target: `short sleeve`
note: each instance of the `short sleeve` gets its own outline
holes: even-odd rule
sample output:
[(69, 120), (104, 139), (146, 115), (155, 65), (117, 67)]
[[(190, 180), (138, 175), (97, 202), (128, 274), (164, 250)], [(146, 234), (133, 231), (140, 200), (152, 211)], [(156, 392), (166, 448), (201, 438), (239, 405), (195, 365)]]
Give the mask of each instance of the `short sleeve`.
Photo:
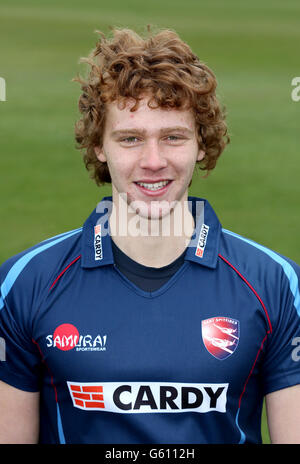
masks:
[(34, 343), (29, 329), (30, 325), (30, 312), (28, 307), (29, 295), (30, 292), (23, 292), (18, 283), (15, 287), (11, 289), (8, 295), (5, 294), (6, 283), (5, 280), (5, 266), (0, 268), (0, 341), (1, 345), (0, 372), (0, 380), (24, 391), (39, 391), (40, 387), (40, 378), (41, 358), (37, 348)]
[(264, 394), (268, 393), (295, 385), (300, 384), (300, 294), (299, 290), (300, 274), (300, 267), (291, 260), (286, 259), (282, 261), (281, 282), (278, 282), (274, 288), (272, 301), (270, 311), (270, 317), (272, 324), (272, 330), (267, 339), (263, 361), (262, 373)]

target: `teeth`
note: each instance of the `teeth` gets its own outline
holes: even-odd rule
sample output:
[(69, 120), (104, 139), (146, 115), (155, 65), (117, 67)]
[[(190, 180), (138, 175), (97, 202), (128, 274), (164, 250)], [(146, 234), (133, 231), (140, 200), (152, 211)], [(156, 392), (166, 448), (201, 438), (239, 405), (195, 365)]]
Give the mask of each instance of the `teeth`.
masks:
[(160, 189), (167, 185), (170, 182), (168, 181), (160, 181), (162, 182), (153, 183), (149, 183), (137, 182), (137, 184), (149, 190), (155, 191)]

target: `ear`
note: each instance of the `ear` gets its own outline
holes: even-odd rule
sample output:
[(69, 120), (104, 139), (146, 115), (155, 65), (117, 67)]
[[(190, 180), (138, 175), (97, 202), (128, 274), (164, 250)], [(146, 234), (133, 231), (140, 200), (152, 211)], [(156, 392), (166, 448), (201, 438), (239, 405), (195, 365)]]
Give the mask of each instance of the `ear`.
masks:
[(197, 162), (202, 161), (205, 155), (205, 151), (204, 150), (200, 150), (198, 151)]
[(94, 150), (99, 161), (103, 162), (107, 162), (107, 160), (104, 152), (103, 147), (98, 146), (94, 146)]

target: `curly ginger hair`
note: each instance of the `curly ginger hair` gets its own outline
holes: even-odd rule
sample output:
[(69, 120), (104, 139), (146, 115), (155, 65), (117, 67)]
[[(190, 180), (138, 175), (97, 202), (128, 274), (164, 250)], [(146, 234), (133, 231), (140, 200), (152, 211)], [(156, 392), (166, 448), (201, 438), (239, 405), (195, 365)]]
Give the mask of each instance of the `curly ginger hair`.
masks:
[(108, 104), (115, 101), (122, 102), (129, 98), (134, 99), (135, 104), (130, 111), (135, 111), (138, 107), (139, 100), (146, 94), (151, 96), (147, 104), (152, 108), (159, 107), (169, 109), (192, 109), (195, 119), (199, 148), (205, 152), (205, 158), (199, 162), (200, 168), (208, 172), (214, 168), (219, 157), (230, 140), (225, 119), (225, 110), (221, 106), (216, 96), (217, 81), (214, 74), (191, 50), (189, 46), (180, 39), (176, 33), (170, 30), (163, 30), (144, 39), (133, 31), (128, 29), (114, 29), (112, 38), (106, 38), (102, 32), (96, 31), (100, 36), (99, 40), (89, 56), (80, 60), (89, 64), (91, 70), (86, 80), (78, 76), (72, 80), (81, 83), (82, 94), (79, 99), (79, 110), (82, 116), (75, 124), (75, 139), (78, 144), (76, 148), (85, 150), (83, 157), (86, 168), (92, 171), (91, 176), (98, 185), (112, 182), (106, 162), (99, 162), (94, 149), (95, 146), (102, 146), (106, 109)]

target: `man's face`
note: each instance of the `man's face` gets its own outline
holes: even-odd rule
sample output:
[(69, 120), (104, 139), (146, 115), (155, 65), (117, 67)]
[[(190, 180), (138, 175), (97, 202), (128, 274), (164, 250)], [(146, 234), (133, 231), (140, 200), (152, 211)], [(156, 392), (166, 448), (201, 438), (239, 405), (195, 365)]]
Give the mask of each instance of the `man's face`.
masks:
[(176, 202), (181, 202), (187, 199), (188, 187), (192, 177), (196, 161), (200, 161), (204, 156), (204, 152), (199, 149), (196, 136), (195, 120), (191, 110), (164, 109), (160, 108), (152, 109), (147, 106), (148, 98), (144, 97), (136, 111), (129, 112), (134, 103), (131, 99), (122, 110), (115, 101), (108, 106), (102, 147), (94, 147), (99, 160), (107, 163), (112, 182), (113, 201), (117, 201), (118, 194), (127, 194), (127, 203), (138, 202), (138, 214), (146, 218), (157, 219), (169, 214)]

